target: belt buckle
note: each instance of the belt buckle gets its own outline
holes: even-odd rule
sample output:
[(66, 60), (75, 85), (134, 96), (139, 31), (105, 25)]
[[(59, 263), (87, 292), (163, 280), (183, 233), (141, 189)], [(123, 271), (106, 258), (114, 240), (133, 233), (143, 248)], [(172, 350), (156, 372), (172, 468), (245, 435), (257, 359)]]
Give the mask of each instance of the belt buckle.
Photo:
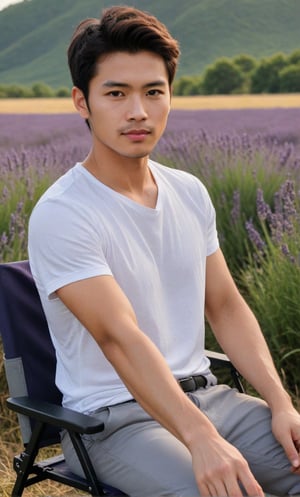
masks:
[(197, 385), (195, 380), (193, 376), (187, 376), (189, 377), (181, 378), (180, 380), (180, 384), (181, 382), (183, 386), (184, 384), (183, 390), (187, 392), (191, 392), (196, 390), (197, 389)]

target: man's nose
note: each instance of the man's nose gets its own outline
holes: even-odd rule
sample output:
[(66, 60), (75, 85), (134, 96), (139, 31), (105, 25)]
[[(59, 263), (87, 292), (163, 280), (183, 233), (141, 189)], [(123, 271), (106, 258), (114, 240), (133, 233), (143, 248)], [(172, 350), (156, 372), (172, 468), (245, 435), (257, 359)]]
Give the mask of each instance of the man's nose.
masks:
[(142, 120), (146, 119), (148, 115), (145, 107), (145, 103), (143, 99), (139, 96), (133, 96), (130, 100), (127, 114), (127, 118), (130, 120)]

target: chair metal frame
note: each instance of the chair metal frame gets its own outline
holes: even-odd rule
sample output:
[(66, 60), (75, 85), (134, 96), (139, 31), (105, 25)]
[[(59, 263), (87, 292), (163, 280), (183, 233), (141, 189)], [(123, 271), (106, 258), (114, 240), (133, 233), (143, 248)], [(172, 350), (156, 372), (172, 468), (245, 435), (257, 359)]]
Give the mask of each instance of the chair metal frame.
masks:
[[(46, 319), (34, 281), (32, 277), (28, 260), (0, 264), (0, 331), (4, 347), (6, 375), (11, 396), (7, 400), (7, 407), (18, 414), (21, 431), (24, 444), (24, 450), (14, 457), (13, 466), (17, 476), (12, 492), (12, 497), (20, 497), (26, 487), (48, 479), (83, 491), (97, 497), (106, 496), (126, 495), (119, 490), (98, 481), (96, 474), (89, 456), (81, 437), (84, 434), (92, 434), (104, 430), (104, 425), (95, 417), (70, 410), (61, 405), (61, 395), (55, 385), (55, 367), (52, 356), (49, 368), (49, 388), (39, 384), (39, 394), (30, 392), (25, 372), (25, 384), (22, 390), (16, 384), (16, 380), (24, 383), (24, 372), (26, 364), (26, 358), (17, 342), (16, 347), (14, 341), (18, 342), (24, 330), (21, 325), (24, 309), (29, 306), (29, 320), (32, 327), (36, 327), (46, 343), (46, 353), (55, 357), (55, 352), (51, 340)], [(62, 454), (40, 461), (36, 461), (40, 448), (59, 443), (59, 433), (61, 429), (67, 429), (86, 478), (81, 478), (69, 470)], [(229, 368), (235, 386), (240, 392), (244, 391), (239, 374), (224, 354), (216, 352), (206, 351), (213, 368)], [(14, 383), (10, 379), (11, 367), (13, 369)], [(19, 290), (17, 299), (14, 290), (19, 284)], [(49, 427), (54, 427), (54, 432), (49, 431)], [(54, 393), (48, 395), (51, 388)], [(29, 333), (35, 333), (33, 328)], [(23, 284), (24, 290), (20, 294)], [(20, 363), (13, 362), (20, 359)], [(29, 366), (35, 368), (34, 364)]]

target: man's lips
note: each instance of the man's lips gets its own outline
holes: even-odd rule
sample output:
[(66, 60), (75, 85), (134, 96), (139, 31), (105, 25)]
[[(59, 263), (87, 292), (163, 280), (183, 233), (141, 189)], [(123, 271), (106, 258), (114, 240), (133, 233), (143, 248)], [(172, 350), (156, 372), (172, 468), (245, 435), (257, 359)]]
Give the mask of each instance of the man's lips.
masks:
[(131, 129), (129, 130), (124, 131), (120, 134), (127, 136), (130, 139), (134, 141), (141, 141), (152, 132), (148, 129)]

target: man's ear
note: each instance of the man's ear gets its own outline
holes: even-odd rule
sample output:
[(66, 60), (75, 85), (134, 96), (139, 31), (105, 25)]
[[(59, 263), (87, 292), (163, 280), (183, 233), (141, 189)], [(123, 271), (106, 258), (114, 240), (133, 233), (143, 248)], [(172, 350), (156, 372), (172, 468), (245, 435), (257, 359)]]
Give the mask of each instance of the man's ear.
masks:
[(72, 89), (72, 97), (74, 105), (76, 109), (79, 113), (82, 118), (87, 119), (89, 118), (89, 112), (87, 103), (84, 95), (82, 91), (78, 87), (74, 86)]

